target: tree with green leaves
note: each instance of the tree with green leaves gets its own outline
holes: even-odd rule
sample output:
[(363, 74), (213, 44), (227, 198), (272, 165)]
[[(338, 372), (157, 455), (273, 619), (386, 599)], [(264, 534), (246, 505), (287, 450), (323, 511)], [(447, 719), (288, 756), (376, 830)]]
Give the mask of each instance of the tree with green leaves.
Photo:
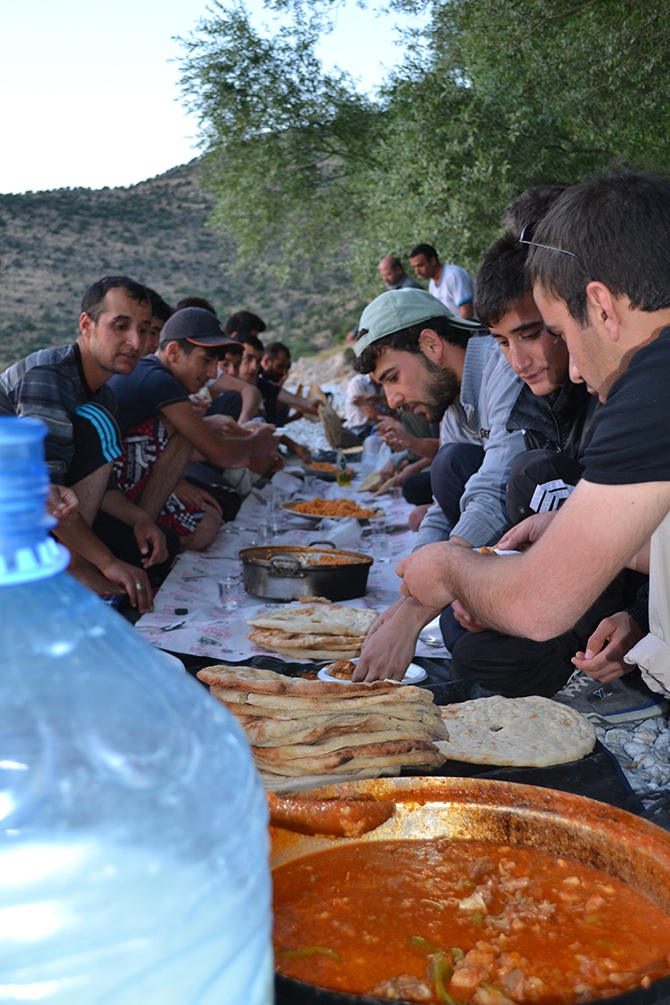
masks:
[(208, 182), (218, 197), (214, 223), (236, 240), (242, 261), (250, 262), (272, 249), (283, 267), (313, 270), (343, 262), (362, 295), (377, 292), (376, 262), (384, 253), (405, 256), (418, 240), (434, 243), (443, 258), (474, 270), (483, 251), (499, 231), (506, 203), (530, 185), (575, 181), (616, 164), (662, 171), (670, 153), (670, 86), (665, 69), (670, 49), (670, 0), (585, 0), (391, 0), (390, 6), (412, 13), (429, 12), (427, 28), (407, 34), (404, 61), (391, 72), (375, 101), (359, 93), (347, 74), (325, 74), (315, 56), (315, 44), (337, 6), (337, 0), (268, 0), (268, 6), (294, 14), (293, 24), (268, 41), (255, 32), (243, 7), (217, 3), (184, 45), (183, 84), (185, 95), (200, 118)]

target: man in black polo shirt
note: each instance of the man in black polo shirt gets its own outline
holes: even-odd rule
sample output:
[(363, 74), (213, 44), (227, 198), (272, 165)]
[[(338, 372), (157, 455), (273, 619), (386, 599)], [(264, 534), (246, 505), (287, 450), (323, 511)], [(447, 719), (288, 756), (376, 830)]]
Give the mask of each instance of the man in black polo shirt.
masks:
[(528, 266), (535, 299), (549, 333), (565, 340), (569, 350), (571, 378), (584, 380), (603, 401), (592, 440), (584, 454), (584, 477), (558, 512), (534, 515), (504, 536), (506, 547), (529, 547), (525, 554), (501, 559), (483, 556), (443, 543), (428, 546), (398, 563), (404, 593), (428, 608), (440, 608), (458, 598), (473, 615), (496, 630), (544, 641), (570, 628), (624, 565), (650, 572), (650, 633), (627, 653), (617, 628), (589, 640), (579, 660), (590, 673), (624, 657), (627, 664), (637, 664), (652, 689), (670, 694), (670, 428), (666, 394), (670, 381), (670, 183), (640, 172), (600, 176), (565, 191), (533, 234)]

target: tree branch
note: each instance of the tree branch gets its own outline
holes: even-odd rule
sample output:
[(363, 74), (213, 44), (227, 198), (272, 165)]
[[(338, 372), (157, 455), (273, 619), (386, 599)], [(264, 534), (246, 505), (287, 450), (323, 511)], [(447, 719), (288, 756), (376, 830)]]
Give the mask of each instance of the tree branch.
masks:
[(544, 18), (517, 41), (517, 45), (522, 43), (542, 28), (546, 24), (552, 21), (559, 20), (573, 15), (595, 4), (604, 2), (602, 0), (585, 0), (587, 1), (565, 12), (550, 15)]

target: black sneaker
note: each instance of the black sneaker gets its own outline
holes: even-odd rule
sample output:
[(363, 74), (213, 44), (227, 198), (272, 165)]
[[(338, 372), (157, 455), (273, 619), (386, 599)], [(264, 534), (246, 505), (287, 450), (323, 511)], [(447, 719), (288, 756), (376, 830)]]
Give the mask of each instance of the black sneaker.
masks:
[(592, 720), (606, 725), (616, 723), (639, 721), (649, 718), (666, 715), (668, 710), (668, 701), (648, 688), (636, 670), (605, 685), (580, 670), (575, 670), (569, 680), (551, 699), (573, 708)]

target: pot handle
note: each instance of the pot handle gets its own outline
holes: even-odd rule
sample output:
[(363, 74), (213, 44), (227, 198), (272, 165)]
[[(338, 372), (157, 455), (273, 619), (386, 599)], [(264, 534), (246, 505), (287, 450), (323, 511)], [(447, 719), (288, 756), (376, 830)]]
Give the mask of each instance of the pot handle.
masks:
[(307, 547), (314, 547), (320, 545), (327, 546), (336, 550), (338, 546), (333, 542), (329, 540), (316, 540), (309, 543)]
[(273, 556), (268, 563), (270, 574), (279, 577), (299, 576), (304, 577), (306, 573), (298, 559), (292, 556)]

